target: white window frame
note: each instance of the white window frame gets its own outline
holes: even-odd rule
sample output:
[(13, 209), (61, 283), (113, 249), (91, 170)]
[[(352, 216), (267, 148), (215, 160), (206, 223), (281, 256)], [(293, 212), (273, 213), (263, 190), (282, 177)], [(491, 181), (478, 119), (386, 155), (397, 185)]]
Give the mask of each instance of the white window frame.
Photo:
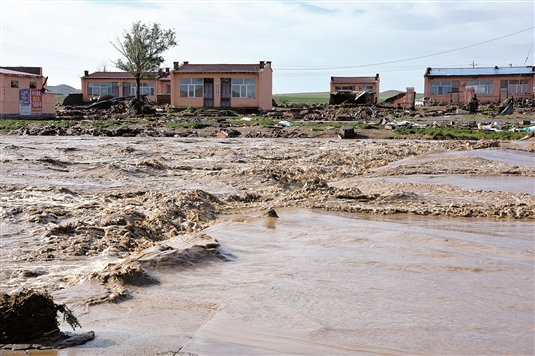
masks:
[(447, 94), (452, 93), (453, 83), (455, 82), (449, 81), (433, 81), (431, 82), (430, 83), (430, 95), (443, 95)]
[(110, 82), (88, 82), (88, 96), (95, 96), (112, 95), (112, 83)]
[(335, 86), (335, 91), (337, 92), (354, 91), (355, 91), (355, 86)]
[(231, 78), (231, 90), (233, 98), (243, 98), (252, 99), (256, 98), (256, 78)]
[(524, 79), (522, 80), (506, 80), (502, 81), (501, 86), (503, 88), (507, 88), (508, 93), (511, 94), (530, 94), (529, 91), (529, 80)]
[[(140, 95), (143, 95), (154, 96), (154, 83), (150, 82), (141, 82), (140, 85)], [(130, 84), (130, 96), (134, 96), (136, 93), (136, 84), (135, 82)]]
[(362, 85), (364, 86), (359, 86), (359, 91), (364, 91), (372, 93), (373, 91), (373, 86), (367, 85)]
[(493, 80), (475, 80), (473, 81), (467, 81), (466, 86), (469, 87), (473, 87), (474, 89), (474, 93), (477, 95), (492, 95)]
[(179, 89), (179, 96), (181, 97), (196, 98), (200, 98), (204, 97), (204, 78), (180, 78)]

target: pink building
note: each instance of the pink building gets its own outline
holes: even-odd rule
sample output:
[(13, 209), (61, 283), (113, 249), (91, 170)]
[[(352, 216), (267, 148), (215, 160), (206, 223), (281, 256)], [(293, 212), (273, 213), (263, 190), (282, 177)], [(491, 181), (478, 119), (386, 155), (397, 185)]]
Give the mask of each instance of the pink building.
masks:
[(55, 108), (55, 102), (56, 98), (54, 93), (47, 92), (46, 87), (47, 78), (42, 75), (42, 68), (38, 67), (0, 67), (0, 118), (7, 119), (11, 118), (46, 119), (56, 117)]
[(437, 103), (450, 104), (466, 104), (470, 102), (472, 98), (470, 94), (473, 92), (481, 102), (486, 103), (494, 102), (499, 103), (510, 97), (517, 99), (525, 98), (530, 99), (534, 99), (534, 87), (535, 67), (531, 66), (521, 67), (505, 67), (501, 68), (497, 67), (465, 68), (428, 68), (424, 76), (424, 96), (431, 98)]
[(272, 110), (272, 70), (270, 61), (261, 61), (255, 64), (190, 64), (187, 60), (181, 64), (174, 62), (174, 68), (171, 72), (171, 105), (179, 107), (187, 107), (200, 108), (205, 107), (228, 108), (254, 108), (262, 110)]
[[(136, 82), (134, 77), (128, 72), (98, 72), (90, 73), (86, 70), (81, 80), (83, 99), (84, 102), (88, 102), (93, 98), (111, 94), (115, 97), (134, 96), (136, 92)], [(154, 79), (147, 79), (141, 80), (140, 95), (146, 95), (148, 100), (152, 102), (157, 102), (157, 95), (170, 95), (171, 88), (170, 85), (170, 78), (169, 67), (165, 72), (153, 73)]]
[(374, 94), (374, 102), (376, 105), (380, 92), (380, 81), (379, 74), (377, 74), (373, 77), (331, 77), (330, 86), (330, 92), (333, 93), (345, 92), (364, 91)]

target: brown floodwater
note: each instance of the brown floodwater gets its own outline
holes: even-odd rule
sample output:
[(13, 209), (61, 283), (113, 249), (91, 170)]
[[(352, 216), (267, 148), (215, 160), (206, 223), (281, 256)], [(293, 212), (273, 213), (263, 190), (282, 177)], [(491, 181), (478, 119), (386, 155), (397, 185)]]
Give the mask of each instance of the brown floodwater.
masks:
[(414, 174), (413, 175), (395, 176), (376, 178), (371, 178), (365, 179), (371, 181), (404, 182), (427, 184), (449, 185), (465, 189), (480, 190), (487, 190), (501, 192), (520, 192), (535, 195), (535, 179), (532, 177), (521, 177), (489, 176), (462, 174), (436, 174), (432, 175), (428, 174), (424, 175)]
[[(502, 221), (419, 217), (407, 215), (381, 217), (358, 214), (337, 214), (305, 209), (281, 209), (278, 219), (255, 214), (221, 217), (219, 223), (204, 231), (219, 240), (222, 248), (235, 258), (226, 262), (215, 262), (182, 270), (153, 269), (161, 281), (161, 285), (135, 289), (133, 299), (119, 304), (96, 305), (85, 310), (79, 318), (85, 330), (95, 330), (97, 339), (80, 347), (59, 351), (59, 355), (155, 354), (177, 350), (203, 355), (330, 355), (357, 354), (400, 355), (414, 354), (483, 355), (495, 354), (528, 355), (534, 352), (534, 248), (533, 244), (534, 228), (532, 221)], [(67, 290), (56, 295), (68, 301), (75, 301), (79, 292)]]
[[(16, 291), (24, 286), (49, 290), (57, 303), (67, 303), (84, 327), (74, 333), (95, 331), (95, 339), (82, 346), (46, 352), (42, 355), (325, 355), (492, 355), (533, 355), (535, 351), (534, 309), (535, 289), (533, 202), (533, 158), (530, 152), (502, 149), (465, 149), (463, 143), (350, 140), (250, 140), (65, 137), (2, 137), (0, 216), (0, 291)], [(219, 241), (220, 258), (198, 259), (172, 266), (162, 258), (150, 260), (149, 273), (160, 283), (142, 287), (125, 285), (129, 299), (101, 302), (114, 291), (97, 280), (107, 265), (124, 261), (118, 254), (118, 240), (133, 244), (142, 237), (126, 229), (129, 224), (163, 235), (161, 244), (185, 250), (188, 235), (200, 231)], [(485, 211), (516, 209), (526, 213), (487, 219), (405, 214), (380, 215), (340, 212), (378, 209), (383, 205), (418, 213), (418, 207), (436, 207), (437, 214), (447, 214), (448, 206)], [(337, 198), (324, 189), (305, 191), (303, 185), (316, 180), (366, 193), (369, 201)], [(219, 206), (201, 193), (186, 194), (197, 188), (219, 197)], [(202, 219), (209, 217), (212, 204), (220, 211), (215, 222)], [(280, 218), (262, 216), (272, 204)], [(61, 331), (73, 331), (63, 321)], [(334, 210), (311, 209), (312, 205)]]

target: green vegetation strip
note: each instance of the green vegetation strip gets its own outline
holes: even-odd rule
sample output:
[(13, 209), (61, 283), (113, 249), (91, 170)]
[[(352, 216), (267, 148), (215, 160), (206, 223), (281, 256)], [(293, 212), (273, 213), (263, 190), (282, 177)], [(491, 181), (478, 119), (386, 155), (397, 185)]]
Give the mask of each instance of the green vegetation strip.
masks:
[(405, 128), (394, 130), (397, 135), (406, 136), (417, 136), (429, 138), (436, 140), (481, 140), (485, 139), (502, 140), (518, 140), (526, 136), (529, 133), (525, 132), (499, 131), (500, 132), (493, 131), (475, 130), (463, 128), (426, 128), (422, 129), (416, 128)]

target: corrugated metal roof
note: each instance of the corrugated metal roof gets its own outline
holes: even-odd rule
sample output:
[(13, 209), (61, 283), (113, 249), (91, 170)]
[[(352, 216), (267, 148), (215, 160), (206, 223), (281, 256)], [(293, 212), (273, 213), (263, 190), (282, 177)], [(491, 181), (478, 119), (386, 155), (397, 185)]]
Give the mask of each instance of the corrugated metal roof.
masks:
[(173, 70), (173, 72), (178, 73), (257, 73), (262, 70), (259, 63), (253, 64), (191, 64), (183, 64), (176, 69)]
[(331, 77), (331, 82), (334, 84), (351, 84), (370, 83), (375, 83), (376, 81), (376, 77), (374, 76), (372, 77)]
[(16, 71), (2, 68), (0, 68), (0, 74), (8, 75), (9, 76), (26, 77), (30, 77), (41, 78), (42, 76), (37, 74), (33, 74), (29, 73)]
[(431, 77), (454, 76), (466, 76), (499, 75), (535, 75), (535, 67), (529, 66), (524, 67), (507, 67), (499, 68), (501, 67), (459, 68), (429, 68), (424, 76)]

